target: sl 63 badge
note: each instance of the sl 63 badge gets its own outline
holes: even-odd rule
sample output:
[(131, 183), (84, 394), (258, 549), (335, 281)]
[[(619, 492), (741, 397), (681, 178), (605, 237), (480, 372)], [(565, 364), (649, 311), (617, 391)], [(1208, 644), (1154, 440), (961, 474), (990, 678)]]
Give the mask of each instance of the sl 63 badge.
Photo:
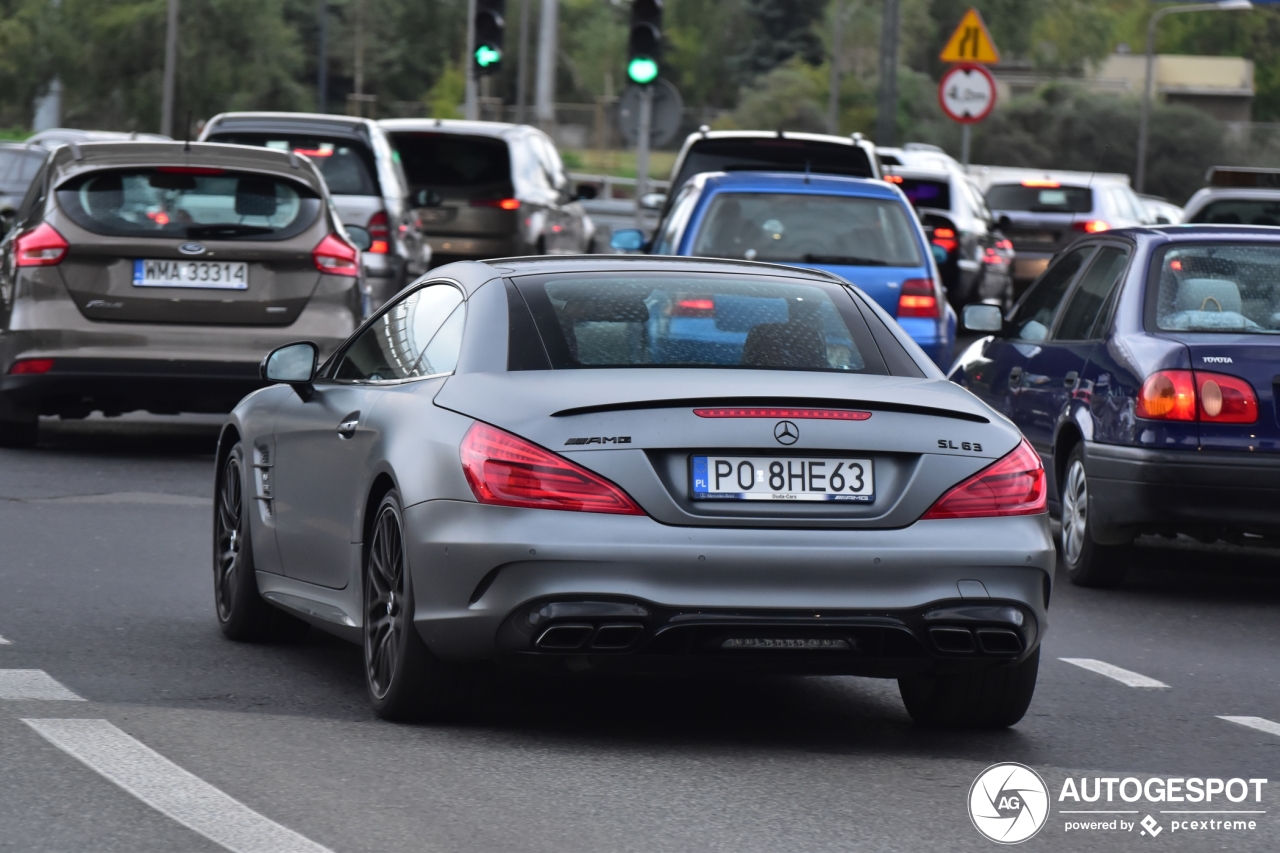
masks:
[(940, 439), (936, 442), (939, 449), (959, 449), (965, 451), (982, 452), (982, 444), (975, 442), (970, 442), (966, 441), (958, 443), (945, 439)]

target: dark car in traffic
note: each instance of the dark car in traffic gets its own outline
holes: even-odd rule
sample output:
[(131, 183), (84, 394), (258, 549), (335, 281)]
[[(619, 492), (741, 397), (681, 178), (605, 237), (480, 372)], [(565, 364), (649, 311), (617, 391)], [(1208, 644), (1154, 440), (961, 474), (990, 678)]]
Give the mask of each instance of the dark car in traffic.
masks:
[(24, 144), (0, 144), (0, 232), (7, 231), (12, 224), (16, 212), (32, 181), (48, 154), (47, 150), (41, 147)]
[(350, 334), (361, 318), (359, 254), (334, 216), (324, 181), (309, 159), (287, 152), (221, 144), (124, 142), (62, 145), (52, 153), (33, 180), (0, 251), (0, 444), (29, 445), (38, 439), (37, 416), (83, 417), (95, 410), (111, 415), (141, 409), (156, 413), (228, 412), (242, 396), (261, 385), (257, 366), (263, 351), (287, 339), (309, 338), (327, 353)]
[(1266, 546), (1280, 541), (1280, 230), (1265, 227), (1200, 225), (1115, 230), (1086, 237), (1058, 256), (1005, 319), (990, 305), (967, 305), (964, 322), (972, 330), (993, 332), (961, 354), (950, 376), (1014, 421), (1043, 458), (1050, 483), (1050, 504), (1061, 514), (1063, 557), (1069, 578), (1084, 585), (1112, 585), (1122, 580), (1130, 556), (1126, 546), (1145, 533)]

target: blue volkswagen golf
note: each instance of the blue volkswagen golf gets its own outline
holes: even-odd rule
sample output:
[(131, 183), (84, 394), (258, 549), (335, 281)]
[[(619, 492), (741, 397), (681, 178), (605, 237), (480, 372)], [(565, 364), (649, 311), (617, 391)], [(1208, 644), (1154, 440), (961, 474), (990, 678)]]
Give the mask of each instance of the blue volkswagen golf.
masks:
[[(931, 248), (908, 200), (897, 188), (880, 181), (812, 174), (744, 172), (698, 174), (682, 187), (650, 244), (639, 231), (615, 231), (613, 248), (655, 254), (743, 259), (805, 267), (831, 272), (856, 285), (901, 324), (904, 329), (944, 371), (951, 365), (957, 317), (946, 301)], [(692, 316), (710, 320), (707, 310), (691, 306)], [(713, 334), (733, 334), (734, 330), (718, 324)]]
[(1050, 481), (1050, 505), (1062, 513), (1062, 557), (1072, 582), (1103, 587), (1121, 582), (1127, 565), (1127, 547), (1139, 534), (1188, 535), (1207, 542), (1221, 540), (1263, 546), (1280, 544), (1280, 233), (1278, 228), (1239, 226), (1168, 226), (1109, 231), (1081, 240), (1059, 253), (1005, 319), (993, 305), (966, 305), (963, 319), (968, 329), (993, 333), (962, 352), (950, 376), (1014, 420), (1041, 455)]

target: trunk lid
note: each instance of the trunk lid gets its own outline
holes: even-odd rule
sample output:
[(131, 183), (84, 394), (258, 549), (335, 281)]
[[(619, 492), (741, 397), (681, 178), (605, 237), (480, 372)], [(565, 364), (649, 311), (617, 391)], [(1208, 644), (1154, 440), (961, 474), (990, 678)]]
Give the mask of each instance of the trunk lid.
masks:
[[(497, 426), (565, 456), (619, 484), (654, 518), (668, 524), (707, 526), (897, 527), (910, 525), (947, 489), (1013, 449), (1020, 438), (1016, 430), (962, 389), (946, 381), (879, 376), (845, 376), (777, 371), (632, 368), (469, 374), (452, 377), (436, 397), (435, 404)], [(776, 460), (821, 459), (860, 459), (872, 461), (875, 499), (872, 503), (698, 500), (692, 496), (693, 457), (715, 455)], [(775, 416), (714, 418), (697, 416), (695, 408), (748, 406), (857, 410), (871, 413), (860, 421)], [(788, 445), (774, 438), (779, 422), (789, 420), (799, 437)]]

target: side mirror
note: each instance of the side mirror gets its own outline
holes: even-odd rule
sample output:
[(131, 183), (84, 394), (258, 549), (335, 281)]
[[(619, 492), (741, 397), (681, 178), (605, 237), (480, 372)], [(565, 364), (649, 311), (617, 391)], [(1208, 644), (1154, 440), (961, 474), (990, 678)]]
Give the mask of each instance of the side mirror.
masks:
[(365, 227), (352, 225), (345, 225), (344, 227), (354, 246), (362, 252), (367, 251), (371, 248), (373, 240), (370, 233)]
[(611, 248), (618, 251), (627, 252), (638, 252), (644, 249), (646, 242), (644, 232), (638, 229), (620, 229), (612, 232), (610, 240)]
[(585, 183), (579, 183), (576, 188), (576, 200), (592, 200), (598, 197), (598, 190), (594, 185)]
[(999, 333), (1003, 328), (1003, 317), (1000, 307), (996, 305), (980, 303), (966, 305), (963, 310), (963, 325), (967, 330), (976, 332)]
[(651, 210), (659, 210), (666, 204), (667, 198), (667, 194), (663, 193), (647, 193), (639, 198), (639, 205), (642, 209)]
[(411, 199), (414, 207), (439, 207), (443, 202), (443, 197), (439, 191), (434, 189), (425, 189), (414, 192)]
[(260, 367), (261, 378), (269, 382), (291, 384), (305, 400), (309, 395), (310, 388), (315, 376), (318, 357), (318, 346), (308, 340), (284, 345), (270, 352), (263, 360)]

